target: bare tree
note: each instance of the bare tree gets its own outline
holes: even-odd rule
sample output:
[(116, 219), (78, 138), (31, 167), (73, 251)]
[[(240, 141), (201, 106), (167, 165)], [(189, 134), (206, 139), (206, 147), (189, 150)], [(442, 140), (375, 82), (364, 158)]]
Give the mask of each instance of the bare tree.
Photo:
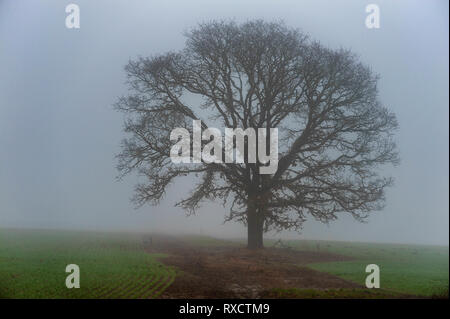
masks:
[[(186, 47), (181, 51), (130, 61), (126, 67), (130, 89), (130, 94), (119, 99), (115, 107), (126, 114), (125, 129), (128, 137), (124, 141), (118, 167), (123, 175), (135, 171), (144, 176), (144, 181), (136, 186), (134, 199), (137, 205), (148, 203), (157, 205), (168, 187), (177, 177), (195, 174), (199, 181), (189, 196), (177, 204), (193, 214), (204, 200), (221, 200), (230, 210), (225, 219), (243, 222), (248, 227), (248, 248), (263, 248), (263, 233), (268, 230), (301, 229), (308, 215), (322, 222), (328, 222), (337, 218), (337, 213), (346, 212), (361, 222), (373, 211), (383, 208), (385, 188), (392, 184), (392, 178), (379, 176), (380, 165), (397, 163), (398, 159), (392, 135), (397, 127), (396, 116), (379, 102), (377, 87), (378, 77), (353, 54), (347, 50), (332, 50), (310, 39), (299, 31), (288, 28), (282, 23), (268, 23), (260, 20), (239, 24), (232, 22), (214, 22), (201, 24), (186, 34)], [(232, 128), (279, 128), (279, 165), (275, 174), (263, 175), (259, 172), (260, 163), (229, 164), (223, 163), (173, 164), (169, 156), (171, 146), (170, 131), (176, 127), (191, 128), (193, 120), (201, 120), (204, 129), (213, 123)]]

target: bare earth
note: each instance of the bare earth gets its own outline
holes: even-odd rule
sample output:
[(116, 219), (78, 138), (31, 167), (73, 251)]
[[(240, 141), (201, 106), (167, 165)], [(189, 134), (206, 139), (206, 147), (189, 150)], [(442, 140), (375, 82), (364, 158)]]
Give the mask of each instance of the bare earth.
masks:
[(151, 242), (149, 239), (144, 240), (147, 252), (156, 252), (168, 254), (162, 261), (166, 265), (174, 266), (180, 271), (173, 284), (162, 294), (160, 298), (256, 298), (263, 297), (266, 292), (273, 288), (311, 288), (315, 289), (338, 288), (363, 288), (362, 286), (326, 273), (316, 271), (303, 266), (310, 263), (352, 260), (348, 257), (324, 252), (311, 252), (277, 248), (266, 248), (260, 251), (250, 251), (244, 248), (229, 246), (225, 247), (211, 246), (194, 246), (174, 237), (158, 236), (152, 236)]

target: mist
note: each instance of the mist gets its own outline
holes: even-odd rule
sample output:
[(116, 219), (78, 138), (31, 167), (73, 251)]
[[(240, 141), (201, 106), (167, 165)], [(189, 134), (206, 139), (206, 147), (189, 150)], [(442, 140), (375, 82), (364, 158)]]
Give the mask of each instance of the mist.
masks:
[(324, 225), (310, 217), (300, 233), (292, 232), (270, 233), (267, 237), (449, 245), (449, 186), (448, 1), (376, 1), (380, 8), (380, 29), (367, 29), (364, 25), (366, 1), (229, 1), (98, 1), (73, 0), (80, 8), (80, 29), (66, 29), (65, 1), (32, 1), (0, 0), (0, 228), (35, 228), (138, 231), (199, 234), (230, 238), (247, 236), (245, 226), (235, 223), (223, 223), (226, 210), (218, 203), (206, 203), (196, 216), (186, 217), (186, 213), (173, 204), (189, 193), (193, 181), (189, 178), (180, 179), (169, 188), (159, 207), (146, 205), (136, 209), (130, 201), (138, 177), (132, 175), (117, 181), (116, 159), (123, 137), (123, 116), (112, 108), (118, 97), (127, 93), (124, 65), (131, 59), (182, 49), (184, 45), (183, 32), (201, 22), (217, 19), (233, 19), (239, 23), (256, 18), (271, 21), (284, 21), (288, 27), (298, 28), (330, 48), (349, 48), (380, 76), (379, 91), (381, 101), (396, 113), (400, 127), (395, 136), (401, 159), (399, 167), (387, 168), (387, 173), (395, 178), (395, 185), (386, 191), (386, 207), (381, 211), (372, 213), (363, 225), (344, 213), (337, 221)]

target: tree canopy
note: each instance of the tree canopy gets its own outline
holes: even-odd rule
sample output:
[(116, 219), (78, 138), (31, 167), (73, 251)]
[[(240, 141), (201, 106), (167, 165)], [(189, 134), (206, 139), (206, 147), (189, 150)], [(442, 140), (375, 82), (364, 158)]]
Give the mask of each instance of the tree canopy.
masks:
[[(385, 201), (384, 190), (394, 182), (391, 177), (381, 175), (383, 164), (397, 164), (398, 158), (393, 137), (397, 124), (395, 115), (379, 101), (377, 85), (379, 78), (349, 50), (328, 48), (313, 40), (298, 30), (289, 28), (284, 23), (270, 23), (257, 20), (243, 23), (217, 21), (201, 24), (186, 33), (186, 42), (184, 50), (130, 60), (125, 69), (128, 77), (129, 94), (120, 98), (115, 107), (126, 115), (125, 130), (127, 137), (123, 142), (118, 168), (124, 174), (136, 171), (144, 177), (142, 182), (136, 186), (134, 200), (139, 206), (145, 203), (158, 204), (168, 187), (176, 178), (193, 174), (198, 175), (198, 182), (188, 197), (177, 204), (193, 214), (204, 200), (221, 200), (229, 210), (225, 220), (237, 220), (249, 226), (249, 248), (262, 247), (262, 232), (269, 230), (300, 229), (309, 215), (323, 223), (336, 219), (341, 212), (348, 213), (361, 222), (372, 211), (381, 209)], [(279, 167), (274, 174), (264, 175), (258, 171), (262, 163), (207, 163), (187, 164), (173, 163), (170, 158), (171, 141), (170, 132), (176, 127), (191, 129), (193, 120), (201, 120), (203, 129), (213, 126), (236, 128), (279, 128)]]

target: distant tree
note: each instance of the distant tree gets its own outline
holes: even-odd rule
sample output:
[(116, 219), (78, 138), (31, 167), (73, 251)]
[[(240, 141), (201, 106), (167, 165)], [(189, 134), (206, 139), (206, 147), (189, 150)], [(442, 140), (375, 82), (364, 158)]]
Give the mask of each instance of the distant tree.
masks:
[[(187, 40), (184, 50), (130, 61), (125, 68), (130, 89), (130, 95), (119, 98), (116, 108), (126, 114), (125, 129), (126, 135), (119, 158), (118, 170), (124, 175), (134, 171), (144, 175), (144, 181), (136, 186), (134, 200), (137, 205), (147, 203), (158, 204), (168, 186), (178, 177), (194, 174), (200, 178), (189, 196), (177, 204), (193, 215), (203, 201), (220, 199), (229, 210), (225, 220), (243, 222), (248, 227), (248, 248), (263, 248), (263, 232), (270, 230), (300, 230), (308, 215), (324, 223), (337, 219), (337, 213), (344, 212), (351, 214), (357, 221), (363, 221), (371, 211), (380, 210), (385, 202), (384, 189), (392, 183), (392, 178), (378, 175), (381, 165), (398, 162), (396, 147), (391, 136), (397, 127), (396, 116), (379, 102), (377, 87), (378, 77), (348, 50), (333, 50), (311, 40), (300, 31), (288, 28), (282, 23), (269, 23), (258, 20), (240, 24), (229, 22), (214, 22), (202, 24), (186, 34)], [(229, 164), (225, 163), (173, 164), (169, 156), (171, 147), (170, 132), (176, 127), (190, 128), (193, 120), (202, 120), (203, 130), (213, 123), (232, 128), (279, 128), (279, 164), (275, 174), (264, 175), (259, 172), (262, 163)]]

